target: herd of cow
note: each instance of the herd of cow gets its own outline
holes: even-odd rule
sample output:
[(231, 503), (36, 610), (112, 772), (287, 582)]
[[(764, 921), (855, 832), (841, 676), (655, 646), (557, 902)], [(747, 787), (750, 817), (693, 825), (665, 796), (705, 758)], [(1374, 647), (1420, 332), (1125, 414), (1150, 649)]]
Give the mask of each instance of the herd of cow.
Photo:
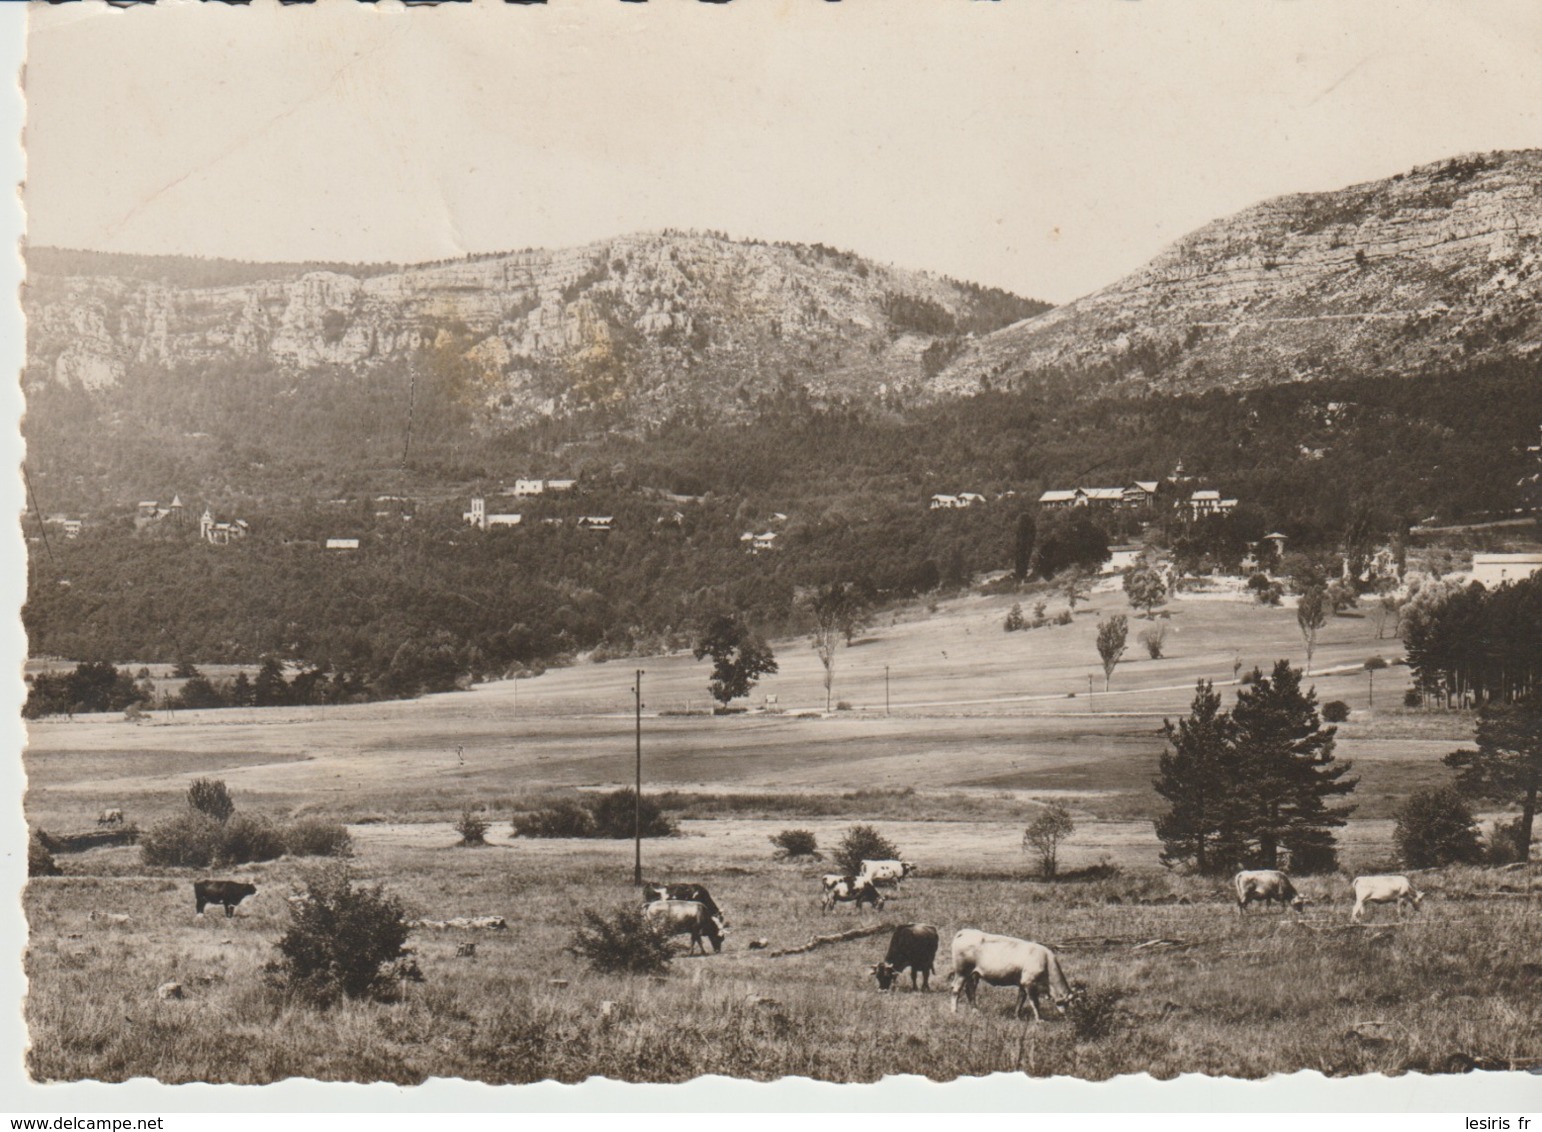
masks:
[[(1046, 992), (1061, 1015), (1077, 997), (1054, 952), (1043, 944), (965, 927), (952, 938), (952, 1009), (956, 1012), (961, 992), (973, 1006), (979, 982), (1018, 989), (1014, 1016), (1022, 1016), (1026, 1004), (1036, 1021), (1041, 1019), (1040, 998)], [(667, 935), (689, 935), (689, 953), (706, 953), (705, 941), (720, 953), (728, 928), (727, 916), (704, 885), (694, 882), (645, 885), (643, 892), (645, 918)], [(906, 923), (894, 928), (884, 957), (870, 968), (881, 991), (889, 991), (908, 970), (912, 989), (929, 990), (939, 943), (938, 927), (925, 923)], [(833, 874), (822, 877), (822, 909), (828, 913), (838, 902), (881, 909), (886, 901), (879, 887), (896, 887), (916, 870), (910, 862), (865, 860), (856, 876)], [(1233, 883), (1239, 915), (1253, 902), (1302, 911), (1308, 902), (1282, 870), (1249, 870), (1237, 873)], [(1354, 878), (1351, 921), (1360, 921), (1367, 905), (1394, 904), (1401, 918), (1404, 905), (1419, 909), (1423, 896), (1404, 875), (1379, 875)], [(227, 880), (203, 880), (193, 883), (197, 914), (202, 915), (206, 907), (222, 906), (228, 919), (237, 905), (258, 890), (251, 884)]]
[[(1021, 1017), (1026, 1004), (1036, 1021), (1041, 1020), (1040, 999), (1045, 992), (1063, 1015), (1078, 994), (1065, 977), (1056, 953), (1040, 943), (965, 927), (952, 939), (952, 1008), (956, 1013), (961, 992), (973, 1006), (979, 982), (1018, 989), (1014, 1015)], [(690, 935), (690, 952), (705, 951), (704, 938), (720, 953), (728, 925), (726, 916), (705, 886), (695, 882), (646, 885), (643, 892), (645, 917), (670, 935)], [(939, 943), (938, 929), (931, 924), (911, 923), (895, 927), (884, 958), (870, 968), (881, 990), (888, 991), (907, 970), (913, 989), (929, 990)], [(858, 875), (829, 874), (822, 877), (822, 909), (828, 913), (838, 902), (881, 909), (886, 901), (879, 887), (896, 887), (915, 871), (913, 863), (898, 861), (864, 861)], [(1245, 870), (1235, 875), (1233, 885), (1239, 915), (1254, 901), (1283, 911), (1287, 905), (1301, 912), (1310, 901), (1298, 893), (1288, 874), (1278, 870)], [(1367, 905), (1394, 904), (1400, 917), (1405, 904), (1417, 911), (1424, 897), (1404, 875), (1380, 875), (1356, 877), (1352, 885), (1355, 900), (1350, 920), (1360, 922)]]

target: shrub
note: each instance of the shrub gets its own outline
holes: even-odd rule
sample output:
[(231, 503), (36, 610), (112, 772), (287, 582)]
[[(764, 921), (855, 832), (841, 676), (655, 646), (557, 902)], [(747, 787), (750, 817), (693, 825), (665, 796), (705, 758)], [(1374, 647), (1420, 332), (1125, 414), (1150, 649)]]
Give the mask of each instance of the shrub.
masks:
[(1511, 820), (1496, 819), (1484, 856), (1487, 863), (1498, 865), (1514, 863), (1528, 859), (1528, 846), (1524, 845), (1521, 838), (1522, 817), (1518, 815)]
[(187, 810), (181, 814), (154, 824), (140, 839), (142, 859), (146, 865), (200, 868), (277, 859), (287, 850), (284, 834), (266, 818), (239, 815), (222, 824), (201, 811)]
[(191, 809), (222, 823), (228, 820), (235, 811), (235, 806), (223, 781), (201, 778), (194, 781), (189, 787), (187, 793), (187, 803)]
[(608, 918), (592, 909), (585, 909), (582, 914), (583, 919), (574, 936), (572, 950), (600, 972), (625, 972), (637, 974), (659, 973), (667, 969), (671, 956), (670, 938), (649, 920), (641, 907), (627, 906), (618, 909)]
[(1072, 624), (1074, 619), (1073, 615), (1070, 610), (1062, 610), (1054, 619), (1054, 624), (1062, 626)]
[(408, 934), (405, 912), (398, 898), (386, 894), (381, 886), (354, 886), (348, 866), (332, 864), (305, 871), (301, 876), (310, 900), (290, 904), (291, 925), (277, 945), (281, 957), (268, 968), (277, 984), (320, 1006), (330, 1005), (343, 997), (392, 997), (407, 958), (403, 950)]
[(289, 825), (284, 832), (285, 849), (291, 856), (316, 856), (347, 857), (352, 855), (351, 837), (343, 824), (319, 819), (302, 819)]
[(36, 835), (28, 841), (28, 877), (62, 876), (62, 869), (58, 866), (49, 850)]
[(841, 700), (836, 702), (835, 709), (838, 711), (848, 711), (852, 710), (852, 706), (849, 701)]
[(595, 835), (595, 824), (593, 815), (589, 809), (575, 800), (563, 799), (547, 807), (514, 816), (512, 820), (512, 834), (517, 837), (538, 838), (587, 838)]
[[(635, 790), (623, 789), (598, 796), (589, 802), (594, 820), (594, 836), (602, 838), (631, 838), (634, 834)], [(640, 813), (641, 837), (670, 837), (676, 832), (674, 824), (664, 814), (661, 807), (649, 796), (645, 795), (641, 798)]]
[(1403, 704), (1405, 708), (1418, 708), (1422, 706), (1423, 700), (1422, 696), (1418, 689), (1414, 688), (1410, 688), (1405, 691), (1403, 699)]
[(1142, 632), (1137, 639), (1145, 646), (1152, 661), (1162, 659), (1167, 631), (1167, 625), (1153, 625)]
[(804, 857), (818, 859), (816, 834), (809, 830), (796, 830), (788, 829), (770, 837), (770, 841), (776, 848), (775, 859), (782, 860)]
[(1408, 868), (1427, 868), (1466, 863), (1477, 863), (1483, 856), (1473, 815), (1464, 799), (1448, 786), (1420, 790), (1410, 795), (1396, 811), (1394, 837), (1401, 863)]
[(900, 850), (895, 844), (884, 837), (871, 825), (857, 824), (849, 828), (834, 852), (833, 857), (836, 864), (847, 874), (859, 873), (863, 859), (897, 859), (900, 855)]
[(206, 868), (215, 863), (221, 846), (223, 825), (206, 814), (196, 810), (188, 810), (176, 816), (153, 824), (140, 838), (142, 860), (146, 865)]
[(1026, 624), (1020, 603), (1014, 603), (1009, 612), (1003, 624), (1004, 631), (1009, 632), (1022, 631)]
[(282, 856), (287, 849), (282, 831), (265, 817), (238, 814), (218, 828), (218, 835), (213, 863), (217, 865), (230, 865), (273, 860)]
[(1074, 822), (1067, 807), (1063, 803), (1055, 802), (1046, 806), (1043, 812), (1026, 829), (1023, 836), (1023, 846), (1025, 850), (1035, 853), (1038, 858), (1041, 875), (1053, 879), (1058, 872), (1058, 848), (1060, 843), (1074, 831)]
[(1278, 582), (1271, 580), (1265, 573), (1255, 573), (1249, 579), (1247, 585), (1258, 603), (1269, 606), (1280, 606), (1284, 595), (1284, 589)]
[[(625, 789), (585, 798), (581, 801), (562, 799), (540, 809), (515, 815), (512, 821), (512, 830), (515, 837), (548, 838), (631, 838), (634, 833), (634, 790)], [(645, 793), (640, 806), (641, 836), (650, 838), (672, 836), (677, 832), (674, 823), (666, 817), (661, 806)]]
[(1321, 713), (1323, 720), (1328, 723), (1336, 724), (1345, 722), (1351, 714), (1348, 704), (1343, 701), (1337, 700), (1327, 702), (1322, 706)]
[(469, 807), (465, 807), (454, 829), (461, 834), (460, 845), (468, 847), (485, 846), (488, 823), (478, 815), (472, 812)]
[(1118, 1004), (1124, 996), (1123, 992), (1114, 988), (1089, 988), (1078, 982), (1075, 986), (1077, 993), (1068, 1010), (1069, 1019), (1077, 1039), (1081, 1041), (1092, 1041), (1107, 1037), (1113, 1033), (1119, 1024), (1120, 1012)]

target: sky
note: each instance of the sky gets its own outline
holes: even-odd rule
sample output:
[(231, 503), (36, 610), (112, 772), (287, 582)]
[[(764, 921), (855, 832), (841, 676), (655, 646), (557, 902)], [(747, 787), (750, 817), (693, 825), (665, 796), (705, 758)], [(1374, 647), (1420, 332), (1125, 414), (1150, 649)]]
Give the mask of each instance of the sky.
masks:
[(477, 2), (409, 10), (396, 3), (233, 6), (167, 0), (126, 11), (99, 4), (30, 5), (26, 74), (28, 239), (34, 244), (264, 260), (414, 261), (526, 247), (561, 247), (663, 227), (723, 230), (738, 237), (822, 243), (1059, 303), (1116, 280), (1198, 225), (1280, 193), (1333, 189), (1464, 152), (1542, 146), (1542, 5), (1532, 0), (1389, 0), (1159, 3), (1155, 0), (742, 0), (715, 6), (685, 1), (552, 0), (542, 7)]

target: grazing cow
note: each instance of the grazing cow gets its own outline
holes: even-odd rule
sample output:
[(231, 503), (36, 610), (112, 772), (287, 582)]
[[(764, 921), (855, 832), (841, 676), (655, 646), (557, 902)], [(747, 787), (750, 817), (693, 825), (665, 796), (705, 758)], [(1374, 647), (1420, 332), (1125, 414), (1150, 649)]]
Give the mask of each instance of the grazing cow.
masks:
[(257, 891), (256, 885), (227, 880), (194, 881), (194, 890), (197, 914), (202, 916), (206, 906), (223, 905), (226, 918), (233, 917), (233, 909), (247, 897), (255, 895)]
[(975, 992), (981, 979), (994, 986), (1015, 986), (1019, 990), (1013, 1017), (1021, 1017), (1025, 1002), (1031, 1007), (1035, 1021), (1040, 1021), (1039, 994), (1048, 990), (1058, 1011), (1063, 1015), (1075, 995), (1063, 973), (1057, 958), (1049, 948), (1037, 943), (1016, 938), (985, 933), (976, 929), (964, 928), (952, 940), (952, 1009), (956, 1013), (960, 989), (964, 991), (971, 1005), (975, 1005)]
[(665, 900), (679, 900), (692, 901), (702, 904), (709, 914), (725, 928), (729, 926), (726, 916), (714, 900), (705, 886), (694, 882), (645, 885), (643, 889), (643, 901), (645, 905)]
[(1237, 873), (1234, 880), (1238, 914), (1243, 913), (1248, 904), (1256, 900), (1268, 906), (1277, 902), (1282, 913), (1288, 904), (1300, 913), (1308, 901), (1297, 893), (1287, 874), (1277, 870), (1249, 870)]
[(705, 956), (706, 950), (702, 942), (703, 937), (711, 941), (715, 953), (721, 952), (725, 931), (700, 902), (667, 899), (648, 904), (643, 911), (649, 921), (665, 929), (667, 935), (690, 934), (690, 947), (687, 953), (694, 953), (698, 947)]
[(871, 903), (876, 910), (882, 910), (885, 898), (868, 877), (860, 876), (839, 876), (832, 885), (827, 876), (824, 894), (821, 903), (823, 911), (829, 913), (837, 903), (852, 903), (859, 910), (864, 903)]
[(101, 810), (97, 819), (97, 825), (101, 826), (106, 825), (121, 825), (124, 821), (124, 816), (121, 809), (113, 808)]
[(914, 872), (915, 867), (912, 863), (896, 860), (862, 860), (859, 875), (864, 876), (877, 885), (897, 888), (902, 880)]
[(1405, 902), (1417, 912), (1423, 899), (1423, 894), (1418, 892), (1405, 875), (1376, 875), (1357, 877), (1352, 881), (1355, 901), (1351, 914), (1352, 921), (1360, 921), (1367, 904), (1394, 903), (1400, 920)]
[(871, 969), (877, 980), (880, 990), (887, 991), (893, 986), (902, 971), (909, 968), (913, 991), (916, 988), (918, 972), (922, 982), (922, 989), (929, 990), (929, 979), (934, 970), (934, 965), (939, 939), (937, 927), (927, 924), (906, 924), (896, 927), (892, 935), (885, 958)]

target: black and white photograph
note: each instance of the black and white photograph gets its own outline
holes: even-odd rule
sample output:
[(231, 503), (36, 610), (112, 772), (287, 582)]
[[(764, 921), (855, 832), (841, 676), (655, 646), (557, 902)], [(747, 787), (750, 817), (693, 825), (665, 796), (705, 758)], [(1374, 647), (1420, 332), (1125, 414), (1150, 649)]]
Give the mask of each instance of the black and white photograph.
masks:
[(16, 1072), (42, 1084), (560, 1083), (937, 1082), (1008, 1074), (1026, 1105), (1051, 1079), (1248, 1082), (1435, 1082), (1412, 1107), (1435, 1105), (1445, 1081), (1513, 1099), (1542, 1071), (1542, 9), (1533, 2), (1212, 3), (814, 0), (107, 4), (27, 4), (15, 529), (19, 796), (28, 874), (12, 915), (25, 1041)]

